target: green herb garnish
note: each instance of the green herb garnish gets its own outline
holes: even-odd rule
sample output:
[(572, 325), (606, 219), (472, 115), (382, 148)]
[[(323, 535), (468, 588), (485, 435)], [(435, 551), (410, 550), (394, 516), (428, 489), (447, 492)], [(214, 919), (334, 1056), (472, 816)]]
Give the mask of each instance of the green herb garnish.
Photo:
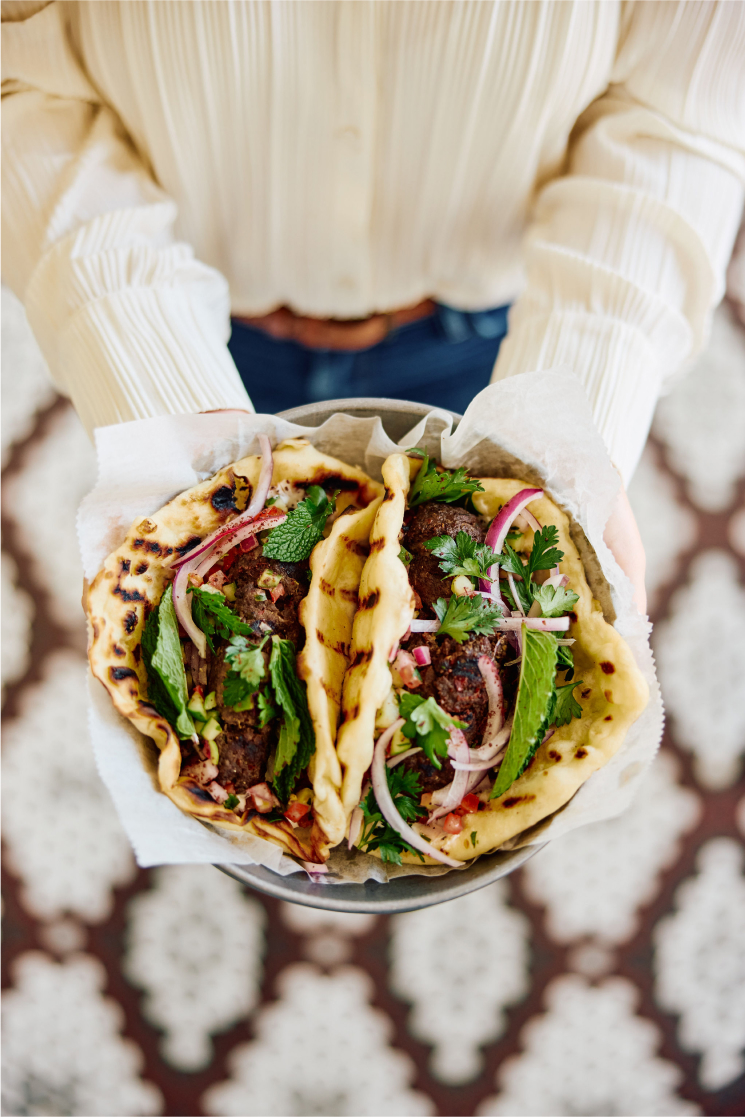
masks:
[(407, 720), (402, 728), (402, 733), (411, 740), (416, 740), (432, 764), (438, 769), (442, 767), (439, 757), (447, 756), (450, 733), (452, 728), (467, 728), (466, 724), (453, 718), (431, 697), (425, 699), (421, 696), (402, 690), (399, 699), (399, 714)]
[(275, 762), (273, 785), (275, 792), (282, 801), (286, 802), (299, 774), (306, 768), (315, 750), (315, 738), (308, 709), (306, 692), (296, 673), (295, 649), (293, 643), (274, 635), (272, 641), (269, 668), (275, 699), (284, 716), (284, 720), (280, 732)]
[(573, 610), (579, 598), (577, 594), (563, 587), (556, 588), (550, 585), (544, 585), (533, 589), (533, 599), (539, 603), (544, 617), (560, 617), (563, 613)]
[(470, 833), (470, 837), (471, 843), (473, 848), (475, 848), (477, 841), (477, 833), (478, 832), (474, 831)]
[(434, 462), (430, 460), (427, 454), (419, 450), (411, 450), (407, 452), (422, 457), (422, 465), (415, 478), (410, 490), (408, 500), (409, 507), (414, 507), (427, 501), (434, 500), (447, 503), (454, 503), (468, 497), (475, 492), (484, 492), (483, 486), (477, 479), (469, 478), (465, 468), (461, 467), (453, 471), (444, 470), (438, 471)]
[(320, 486), (313, 485), (308, 488), (305, 500), (299, 503), (296, 508), (289, 512), (286, 520), (272, 530), (263, 546), (263, 556), (285, 562), (298, 562), (307, 559), (318, 542), (322, 539), (327, 519), (335, 510), (337, 492), (330, 499)]
[(490, 547), (479, 543), (463, 531), (459, 531), (454, 539), (448, 535), (441, 535), (426, 541), (425, 547), (440, 559), (440, 568), (448, 576), (466, 575), (474, 579), (481, 578), (490, 580), (489, 569), (500, 561)]
[(277, 710), (271, 700), (271, 696), (269, 688), (264, 691), (260, 691), (257, 695), (257, 700), (259, 711), (259, 724), (260, 728), (264, 728), (277, 714)]
[(226, 676), (223, 687), (223, 701), (225, 705), (236, 708), (251, 709), (254, 703), (247, 704), (259, 686), (266, 673), (264, 658), (262, 650), (268, 637), (264, 637), (260, 644), (251, 644), (242, 636), (234, 636), (225, 650), (225, 659), (230, 665), (230, 670)]
[(251, 626), (243, 622), (230, 605), (222, 593), (208, 590), (198, 587), (189, 586), (188, 591), (192, 596), (192, 615), (195, 622), (204, 633), (211, 651), (215, 651), (213, 636), (228, 640), (231, 635), (249, 636), (253, 634)]
[[(389, 825), (380, 811), (372, 787), (360, 805), (363, 813), (363, 826), (357, 846), (365, 852), (379, 851), (382, 861), (400, 865), (402, 861), (401, 854), (405, 852), (414, 854), (424, 861), (422, 854), (408, 845), (394, 829)], [(391, 769), (386, 769), (387, 780), (396, 808), (403, 819), (409, 824), (425, 816), (428, 812), (419, 805), (421, 787), (417, 772), (405, 770), (401, 764)]]
[(479, 593), (473, 596), (452, 596), (448, 599), (439, 598), (433, 607), (440, 622), (436, 635), (440, 636), (449, 635), (459, 643), (463, 643), (468, 637), (470, 633), (490, 635), (498, 629), (499, 623), (503, 618), (503, 613), (497, 604), (490, 605)]
[(401, 545), (398, 557), (403, 564), (408, 567), (411, 562), (413, 557), (411, 553), (402, 546)]
[(574, 697), (573, 692), (576, 687), (582, 684), (583, 680), (579, 680), (555, 688), (553, 697), (547, 715), (546, 724), (559, 727), (569, 723), (574, 718), (581, 718), (583, 710), (580, 704)]
[(551, 633), (529, 629), (522, 625), (522, 654), (520, 676), (512, 731), (508, 747), (491, 794), (491, 799), (503, 795), (528, 765), (544, 736), (553, 696), (557, 653), (556, 637)]
[(238, 797), (234, 794), (229, 794), (227, 799), (223, 805), (226, 808), (230, 810), (234, 810), (236, 806), (238, 806), (239, 801)]
[(191, 738), (195, 732), (195, 726), (187, 708), (189, 698), (181, 644), (178, 631), (178, 623), (172, 599), (172, 586), (169, 585), (159, 605), (151, 611), (144, 629), (142, 640), (142, 649), (148, 677), (148, 698), (156, 710), (174, 727), (181, 738)]

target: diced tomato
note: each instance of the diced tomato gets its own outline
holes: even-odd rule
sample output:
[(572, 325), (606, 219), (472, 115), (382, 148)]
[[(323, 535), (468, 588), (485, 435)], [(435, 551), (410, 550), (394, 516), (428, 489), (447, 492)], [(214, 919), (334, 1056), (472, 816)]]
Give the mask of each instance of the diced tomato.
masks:
[(297, 801), (292, 801), (284, 812), (284, 816), (291, 822), (299, 825), (305, 820), (310, 813), (311, 809), (310, 804)]
[(257, 545), (256, 537), (252, 535), (242, 540), (239, 544), (240, 551), (245, 553), (255, 548)]
[(422, 607), (422, 602), (420, 597), (416, 590), (412, 590), (414, 598), (415, 606), (415, 611), (421, 611)]
[(238, 549), (234, 546), (224, 557), (222, 561), (222, 569), (225, 573), (231, 568), (237, 557), (238, 553)]
[(442, 825), (446, 833), (453, 834), (457, 834), (461, 832), (464, 824), (461, 817), (454, 813), (449, 813), (444, 819)]
[(478, 809), (480, 801), (477, 795), (470, 793), (463, 798), (460, 805), (457, 809), (457, 813), (462, 815), (476, 812)]
[(272, 602), (276, 602), (281, 596), (285, 595), (285, 588), (281, 583), (274, 588), (270, 590), (270, 595)]
[(221, 591), (225, 581), (225, 575), (222, 570), (218, 570), (211, 574), (208, 580), (208, 584)]

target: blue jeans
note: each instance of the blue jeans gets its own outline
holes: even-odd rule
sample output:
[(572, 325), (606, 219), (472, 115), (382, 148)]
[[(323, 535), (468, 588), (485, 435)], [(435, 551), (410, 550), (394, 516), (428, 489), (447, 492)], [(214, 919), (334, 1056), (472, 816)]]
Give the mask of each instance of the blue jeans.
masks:
[(478, 312), (462, 312), (439, 304), (433, 315), (398, 328), (374, 347), (353, 352), (310, 349), (292, 341), (276, 340), (257, 329), (233, 320), (229, 349), (257, 412), (274, 413), (311, 402), (340, 398), (368, 396), (406, 399), (463, 413), (473, 397), (488, 384), (500, 345), (507, 331), (507, 306)]

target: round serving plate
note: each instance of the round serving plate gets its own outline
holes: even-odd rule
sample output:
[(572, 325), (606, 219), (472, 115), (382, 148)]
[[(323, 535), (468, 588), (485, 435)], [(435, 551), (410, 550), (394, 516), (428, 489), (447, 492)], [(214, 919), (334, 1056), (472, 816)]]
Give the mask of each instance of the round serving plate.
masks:
[[(299, 873), (282, 876), (262, 866), (229, 864), (217, 866), (225, 873), (261, 892), (286, 901), (331, 911), (376, 914), (399, 913), (431, 906), (460, 897), (483, 887), (517, 869), (542, 848), (542, 844), (483, 856), (464, 869), (437, 876), (412, 875), (396, 878), (386, 883), (368, 881), (363, 884), (317, 884)], [(305, 426), (319, 426), (332, 415), (340, 412), (362, 418), (379, 416), (387, 434), (397, 442), (423, 417), (433, 409), (430, 405), (391, 399), (365, 397), (318, 402), (278, 413), (281, 417)], [(462, 416), (448, 411), (456, 425)]]

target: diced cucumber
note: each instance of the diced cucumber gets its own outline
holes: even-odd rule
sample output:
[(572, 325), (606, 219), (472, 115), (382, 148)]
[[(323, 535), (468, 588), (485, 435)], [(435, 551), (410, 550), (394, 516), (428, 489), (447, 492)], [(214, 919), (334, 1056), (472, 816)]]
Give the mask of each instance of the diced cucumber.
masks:
[(230, 582), (232, 583), (225, 584), (222, 588), (223, 593), (227, 599), (231, 602), (235, 600), (236, 588), (236, 582)]
[(223, 729), (214, 713), (208, 719), (201, 733), (203, 739), (211, 743), (223, 732)]
[(204, 702), (204, 706), (206, 711), (208, 711), (216, 708), (217, 703), (216, 696), (216, 692), (212, 691), (205, 697)]
[(208, 715), (206, 711), (204, 700), (201, 692), (198, 688), (192, 695), (187, 705), (188, 712), (198, 719), (204, 722), (208, 720)]

